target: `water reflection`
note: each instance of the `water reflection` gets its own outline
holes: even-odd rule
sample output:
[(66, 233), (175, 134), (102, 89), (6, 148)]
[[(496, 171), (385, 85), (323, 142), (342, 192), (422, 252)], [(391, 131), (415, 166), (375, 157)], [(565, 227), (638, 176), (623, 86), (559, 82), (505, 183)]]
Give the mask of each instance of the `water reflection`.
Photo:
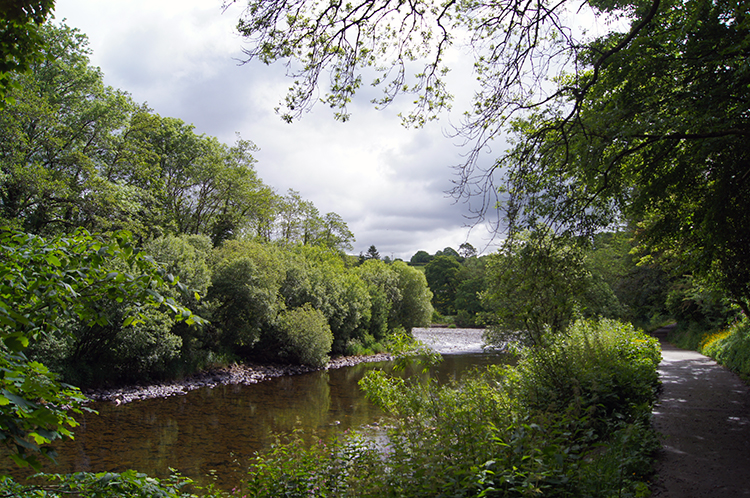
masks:
[[(280, 378), (250, 386), (224, 386), (193, 391), (184, 396), (147, 400), (118, 406), (110, 403), (97, 403), (93, 406), (100, 414), (84, 414), (80, 416), (75, 440), (57, 444), (58, 466), (50, 465), (44, 470), (51, 472), (66, 473), (80, 471), (123, 471), (131, 468), (160, 477), (168, 476), (170, 467), (179, 470), (182, 474), (201, 481), (213, 471), (222, 487), (238, 482), (247, 461), (255, 452), (268, 447), (274, 440), (274, 434), (284, 434), (301, 427), (306, 433), (324, 437), (333, 432), (372, 423), (384, 415), (364, 398), (357, 383), (367, 371), (374, 368), (389, 368), (387, 364), (371, 364)], [(482, 354), (447, 355), (435, 374), (442, 381), (459, 377), (472, 366), (503, 362), (501, 357)], [(418, 375), (420, 370), (414, 369), (405, 375)]]

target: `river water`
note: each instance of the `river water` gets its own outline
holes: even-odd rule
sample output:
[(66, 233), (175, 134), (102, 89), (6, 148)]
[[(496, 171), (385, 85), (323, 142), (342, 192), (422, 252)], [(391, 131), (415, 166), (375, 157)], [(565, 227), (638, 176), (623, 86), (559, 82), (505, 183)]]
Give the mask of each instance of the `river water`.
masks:
[[(377, 422), (385, 414), (364, 398), (357, 383), (367, 371), (374, 368), (391, 369), (388, 363), (363, 363), (350, 367), (277, 378), (253, 385), (233, 385), (199, 389), (180, 396), (152, 399), (120, 405), (104, 402), (91, 404), (98, 414), (88, 413), (77, 417), (81, 425), (75, 429), (75, 440), (57, 443), (58, 464), (45, 467), (46, 472), (107, 471), (120, 472), (130, 468), (159, 477), (169, 476), (171, 467), (199, 482), (206, 482), (206, 476), (215, 475), (221, 488), (229, 488), (239, 482), (250, 458), (273, 443), (275, 435), (286, 434), (297, 428), (320, 437)], [(504, 361), (502, 357), (483, 353), (475, 331), (462, 335), (457, 331), (423, 330), (421, 337), (444, 353), (444, 360), (433, 373), (441, 381), (460, 376), (472, 367)], [(420, 370), (414, 369), (404, 375), (421, 375)]]

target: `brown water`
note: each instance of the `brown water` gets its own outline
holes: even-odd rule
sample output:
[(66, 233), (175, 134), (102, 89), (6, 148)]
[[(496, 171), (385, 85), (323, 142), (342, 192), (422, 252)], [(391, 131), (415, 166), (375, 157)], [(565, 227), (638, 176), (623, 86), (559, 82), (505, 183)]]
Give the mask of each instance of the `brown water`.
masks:
[[(44, 471), (60, 473), (83, 471), (109, 471), (120, 472), (130, 468), (159, 477), (169, 476), (170, 467), (200, 482), (206, 482), (206, 476), (215, 475), (221, 488), (230, 488), (238, 483), (253, 454), (266, 448), (274, 441), (275, 434), (287, 434), (296, 428), (321, 437), (337, 432), (373, 423), (382, 417), (383, 413), (364, 398), (357, 384), (367, 370), (390, 367), (386, 364), (369, 363), (328, 371), (278, 378), (250, 386), (226, 386), (192, 391), (185, 395), (140, 401), (118, 406), (110, 403), (96, 403), (92, 406), (99, 414), (85, 414), (79, 417), (80, 426), (75, 431), (75, 440), (57, 444), (58, 465), (49, 465)], [(445, 355), (443, 362), (434, 374), (442, 381), (452, 377), (460, 377), (469, 367), (502, 362), (502, 357), (482, 354)], [(412, 370), (405, 375), (419, 375), (419, 371)]]

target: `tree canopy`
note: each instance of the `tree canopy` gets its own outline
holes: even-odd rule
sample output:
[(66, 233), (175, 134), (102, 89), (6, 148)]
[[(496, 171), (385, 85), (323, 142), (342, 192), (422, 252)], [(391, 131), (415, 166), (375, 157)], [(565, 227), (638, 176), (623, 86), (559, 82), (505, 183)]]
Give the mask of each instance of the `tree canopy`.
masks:
[(54, 0), (2, 0), (0, 4), (0, 108), (4, 107), (9, 89), (14, 87), (13, 74), (27, 71), (32, 61), (39, 59), (44, 41), (39, 31), (39, 27), (44, 23), (54, 7)]
[[(414, 94), (415, 108), (403, 117), (407, 124), (422, 124), (450, 106), (452, 98), (446, 83), (446, 53), (456, 44), (472, 54), (479, 88), (458, 132), (472, 147), (453, 193), (457, 196), (481, 196), (479, 217), (499, 204), (511, 234), (544, 224), (560, 234), (587, 235), (628, 222), (639, 223), (638, 237), (645, 249), (677, 272), (690, 272), (750, 313), (750, 267), (748, 201), (748, 136), (750, 132), (750, 14), (743, 2), (691, 0), (561, 2), (462, 2), (361, 0), (348, 3), (331, 2), (250, 0), (237, 26), (248, 42), (247, 57), (268, 63), (285, 60), (295, 81), (285, 100), (283, 118), (291, 121), (313, 105), (322, 86), (322, 101), (334, 108), (338, 119), (347, 119), (347, 105), (363, 83), (363, 75), (376, 74), (371, 83), (384, 89), (376, 105), (388, 105), (400, 94)], [(596, 37), (575, 32), (573, 12), (611, 23), (612, 30)], [(514, 142), (488, 169), (477, 162), (479, 153), (508, 132)]]

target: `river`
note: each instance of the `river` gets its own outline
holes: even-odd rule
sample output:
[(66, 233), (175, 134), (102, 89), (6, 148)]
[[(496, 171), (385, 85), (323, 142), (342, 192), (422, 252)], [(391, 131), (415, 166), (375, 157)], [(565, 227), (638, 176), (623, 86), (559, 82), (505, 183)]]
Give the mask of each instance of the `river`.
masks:
[[(44, 471), (62, 473), (81, 471), (121, 471), (132, 468), (159, 477), (168, 476), (171, 468), (200, 482), (206, 482), (206, 476), (214, 475), (223, 489), (238, 483), (249, 460), (255, 452), (268, 448), (277, 434), (287, 434), (297, 428), (320, 437), (336, 432), (376, 423), (384, 414), (364, 398), (357, 383), (368, 370), (375, 368), (390, 369), (389, 363), (362, 363), (351, 367), (277, 378), (253, 385), (233, 385), (198, 389), (181, 396), (151, 399), (121, 405), (105, 402), (91, 404), (98, 414), (87, 413), (77, 417), (81, 425), (75, 429), (75, 440), (57, 443), (58, 465), (48, 465)], [(415, 334), (444, 353), (444, 360), (434, 373), (440, 381), (457, 376), (475, 366), (504, 361), (498, 356), (481, 353), (481, 335), (476, 331), (459, 331), (423, 329)], [(416, 369), (405, 375), (420, 375)]]

